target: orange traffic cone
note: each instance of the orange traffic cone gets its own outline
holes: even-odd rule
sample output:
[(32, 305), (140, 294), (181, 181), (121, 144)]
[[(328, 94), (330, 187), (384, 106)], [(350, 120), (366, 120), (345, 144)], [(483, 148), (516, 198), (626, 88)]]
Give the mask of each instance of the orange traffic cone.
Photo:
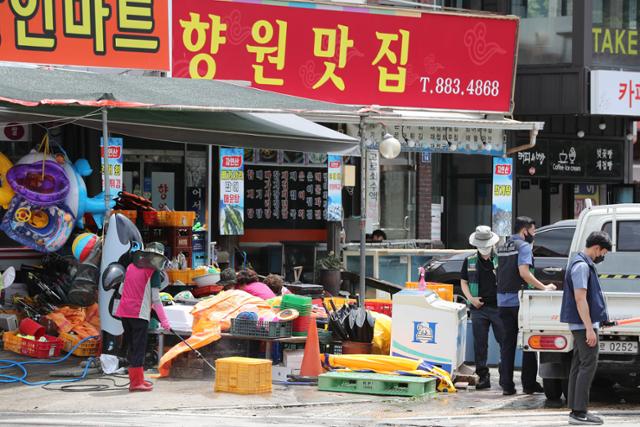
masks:
[(309, 326), (307, 340), (305, 346), (304, 354), (300, 372), (300, 376), (307, 377), (316, 377), (323, 373), (320, 355), (318, 333), (315, 319), (312, 315)]

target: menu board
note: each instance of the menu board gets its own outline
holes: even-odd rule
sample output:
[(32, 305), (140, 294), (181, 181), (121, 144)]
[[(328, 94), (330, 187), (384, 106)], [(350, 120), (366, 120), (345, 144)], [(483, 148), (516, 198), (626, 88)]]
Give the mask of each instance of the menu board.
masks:
[(296, 167), (260, 166), (246, 165), (245, 174), (245, 228), (263, 229), (268, 228), (305, 229), (318, 229), (325, 228), (325, 211), (327, 204), (327, 169)]

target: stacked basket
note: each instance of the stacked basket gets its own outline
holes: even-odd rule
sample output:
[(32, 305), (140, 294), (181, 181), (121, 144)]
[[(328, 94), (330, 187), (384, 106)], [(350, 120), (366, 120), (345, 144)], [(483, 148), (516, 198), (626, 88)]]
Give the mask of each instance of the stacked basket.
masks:
[(293, 321), (292, 330), (292, 336), (306, 336), (311, 319), (312, 299), (309, 297), (291, 294), (287, 294), (282, 297), (281, 307), (282, 310), (287, 309), (296, 309), (300, 316)]

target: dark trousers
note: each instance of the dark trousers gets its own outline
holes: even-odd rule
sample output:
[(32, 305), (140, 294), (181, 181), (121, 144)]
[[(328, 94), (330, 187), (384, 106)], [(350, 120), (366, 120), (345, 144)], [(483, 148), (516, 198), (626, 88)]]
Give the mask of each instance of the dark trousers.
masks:
[[(504, 389), (509, 390), (515, 388), (513, 377), (518, 331), (518, 315), (519, 307), (499, 307), (499, 316), (503, 323), (504, 333), (501, 345), (500, 382), (500, 386)], [(535, 352), (523, 352), (521, 379), (522, 383), (523, 389), (528, 390), (534, 389), (537, 379), (537, 358)]]
[(490, 373), (487, 364), (489, 329), (491, 327), (498, 343), (500, 346), (504, 331), (497, 307), (482, 306), (479, 310), (472, 306), (471, 309), (471, 316), (474, 341), (474, 346), (476, 373), (480, 378)]
[(145, 357), (149, 322), (147, 320), (135, 318), (122, 318), (122, 322), (124, 331), (124, 339), (127, 346), (127, 357), (131, 367), (143, 367)]
[[(574, 347), (568, 387), (568, 399), (567, 403), (568, 407), (574, 411), (581, 411), (586, 412), (589, 400), (590, 388), (596, 371), (599, 352), (599, 342), (597, 341), (595, 347), (589, 347), (586, 342), (586, 330), (573, 330), (572, 333), (574, 340)], [(596, 337), (598, 337), (598, 331), (595, 329)]]

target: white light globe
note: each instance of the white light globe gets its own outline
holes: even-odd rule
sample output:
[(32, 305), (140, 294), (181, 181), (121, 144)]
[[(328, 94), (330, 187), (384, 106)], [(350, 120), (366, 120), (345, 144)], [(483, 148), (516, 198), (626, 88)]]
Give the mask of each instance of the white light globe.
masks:
[(387, 159), (394, 159), (400, 154), (401, 150), (401, 145), (398, 139), (397, 139), (387, 132), (384, 137), (382, 141), (379, 146), (379, 150), (382, 156)]

